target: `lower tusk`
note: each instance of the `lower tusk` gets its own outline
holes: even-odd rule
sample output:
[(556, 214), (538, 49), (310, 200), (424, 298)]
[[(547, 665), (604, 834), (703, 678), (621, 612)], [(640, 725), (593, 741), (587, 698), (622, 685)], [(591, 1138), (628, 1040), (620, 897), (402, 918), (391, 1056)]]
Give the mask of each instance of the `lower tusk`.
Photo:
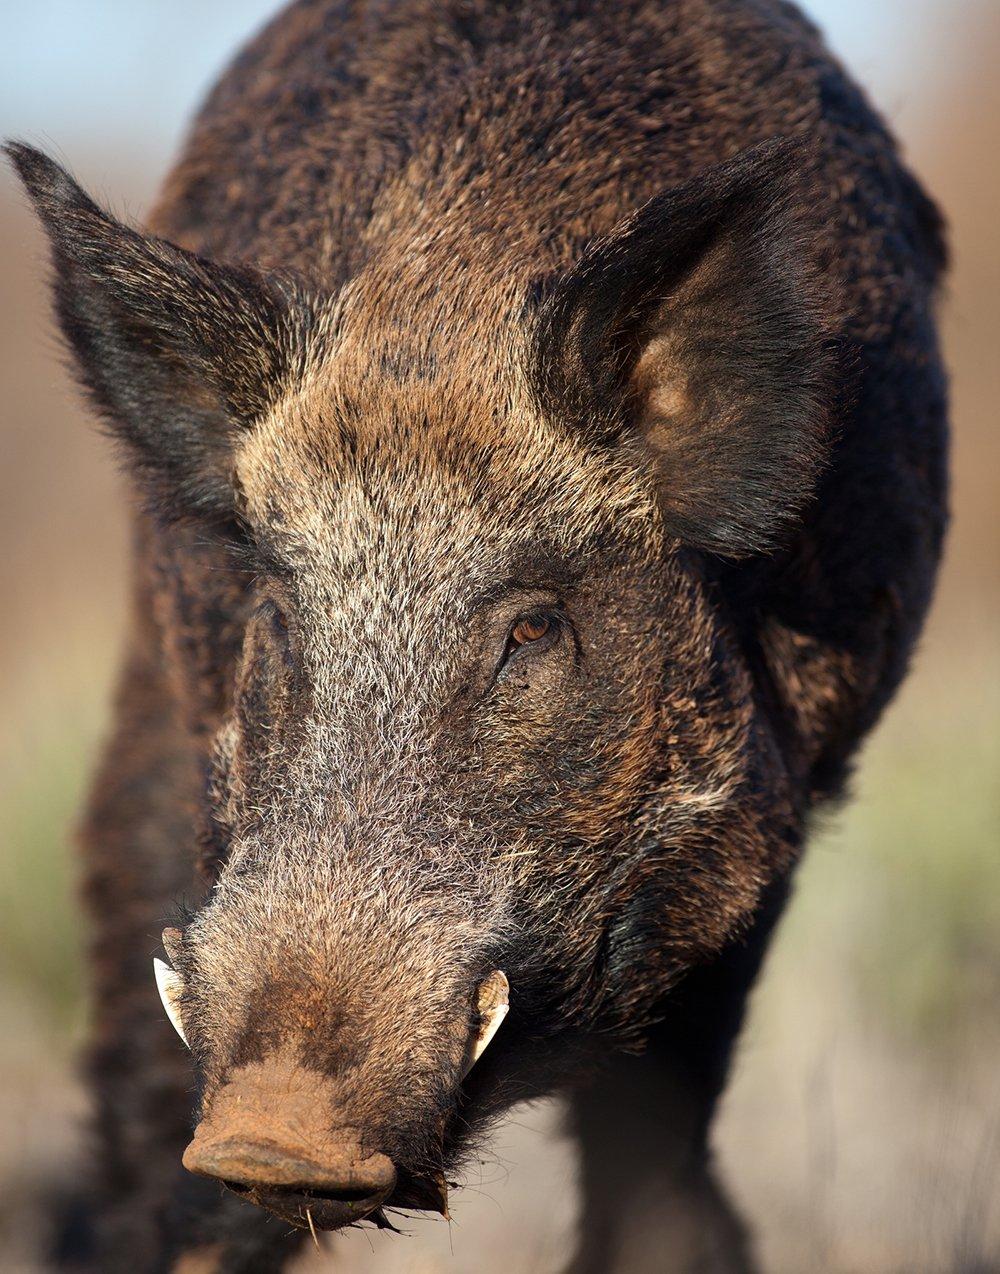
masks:
[(186, 1046), (190, 1047), (184, 1030), (180, 1009), (180, 1001), (185, 986), (182, 977), (164, 961), (154, 957), (153, 963), (155, 979), (160, 998), (167, 1016), (179, 1036)]
[(463, 1074), (468, 1074), (490, 1043), (509, 1011), (509, 983), (505, 974), (500, 970), (495, 970), (479, 985), (476, 1007), (481, 1023), (478, 1033), (473, 1043), (470, 1058)]

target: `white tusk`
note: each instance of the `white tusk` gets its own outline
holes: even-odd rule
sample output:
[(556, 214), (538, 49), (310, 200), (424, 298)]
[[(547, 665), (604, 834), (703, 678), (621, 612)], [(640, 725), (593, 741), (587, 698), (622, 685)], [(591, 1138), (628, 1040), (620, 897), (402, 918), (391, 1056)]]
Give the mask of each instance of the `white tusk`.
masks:
[(481, 984), (477, 993), (477, 1011), (481, 1019), (480, 1028), (472, 1047), (470, 1059), (466, 1067), (465, 1074), (469, 1072), (481, 1056), (493, 1038), (509, 1011), (509, 983), (505, 974), (500, 970), (494, 970)]
[(183, 978), (164, 961), (155, 957), (153, 961), (155, 979), (160, 998), (167, 1016), (183, 1042), (190, 1048), (183, 1026), (180, 1010), (180, 1001), (184, 988)]

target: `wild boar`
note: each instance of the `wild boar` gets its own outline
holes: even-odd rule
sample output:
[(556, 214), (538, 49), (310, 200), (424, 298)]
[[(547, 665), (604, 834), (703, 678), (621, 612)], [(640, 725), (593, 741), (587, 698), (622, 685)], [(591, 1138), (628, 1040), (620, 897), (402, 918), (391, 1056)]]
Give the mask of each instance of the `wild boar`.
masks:
[[(934, 292), (945, 263), (941, 221), (869, 105), (792, 6), (767, 0), (369, 0), (298, 0), (247, 47), (211, 94), (144, 230), (113, 220), (50, 159), (19, 143), (8, 147), (51, 240), (59, 321), (91, 400), (113, 436), (136, 493), (134, 607), (114, 729), (84, 829), (95, 1017), (90, 1062), (100, 1143), (91, 1256), (100, 1271), (164, 1271), (197, 1251), (219, 1271), (276, 1270), (312, 1231), (447, 1205), (448, 1185), (490, 1122), (521, 1098), (563, 1092), (580, 1142), (584, 1199), (576, 1272), (750, 1268), (750, 1241), (712, 1179), (706, 1134), (752, 984), (815, 809), (842, 793), (852, 756), (902, 678), (931, 593), (945, 523), (946, 396), (934, 325)], [(191, 1059), (163, 1018), (148, 965), (163, 929), (160, 992)]]

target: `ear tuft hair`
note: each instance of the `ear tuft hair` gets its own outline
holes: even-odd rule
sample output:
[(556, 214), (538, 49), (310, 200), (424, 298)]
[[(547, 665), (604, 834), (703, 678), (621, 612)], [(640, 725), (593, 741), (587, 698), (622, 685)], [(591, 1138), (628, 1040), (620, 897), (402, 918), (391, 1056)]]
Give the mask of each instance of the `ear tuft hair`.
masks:
[(831, 347), (824, 328), (824, 291), (812, 266), (803, 191), (804, 147), (781, 138), (754, 148), (651, 200), (606, 237), (594, 243), (540, 305), (533, 376), (543, 408), (556, 419), (569, 422), (599, 446), (639, 441), (655, 466), (664, 518), (673, 535), (690, 545), (733, 557), (767, 549), (808, 498), (827, 455), (826, 414)]
[(226, 521), (232, 519), (231, 448), (234, 433), (259, 418), (301, 369), (316, 312), (304, 289), (294, 282), (247, 267), (215, 263), (168, 242), (123, 225), (101, 210), (57, 163), (30, 146), (11, 141), (5, 147), (49, 236), (54, 270), (54, 291), (58, 319), (85, 388), (125, 450), (129, 465), (159, 512), (167, 518), (188, 516)]

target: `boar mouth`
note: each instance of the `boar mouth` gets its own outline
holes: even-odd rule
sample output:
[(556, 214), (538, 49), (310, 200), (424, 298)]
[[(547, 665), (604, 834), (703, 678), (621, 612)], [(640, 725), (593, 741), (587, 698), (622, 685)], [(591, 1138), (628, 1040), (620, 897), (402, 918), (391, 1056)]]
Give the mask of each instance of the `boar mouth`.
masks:
[(224, 1181), (224, 1185), (238, 1196), (268, 1211), (298, 1228), (313, 1230), (336, 1230), (367, 1220), (381, 1228), (392, 1228), (381, 1209), (390, 1191), (385, 1190), (372, 1193), (361, 1190), (338, 1190), (336, 1194), (291, 1187), (256, 1187), (235, 1181)]
[(380, 1229), (395, 1229), (383, 1209), (399, 1209), (407, 1212), (432, 1211), (448, 1218), (447, 1187), (442, 1178), (440, 1183), (415, 1177), (401, 1169), (397, 1183), (379, 1191), (339, 1189), (335, 1192), (309, 1188), (256, 1186), (234, 1180), (226, 1180), (221, 1183), (237, 1196), (266, 1210), (299, 1228), (314, 1230), (335, 1230), (368, 1221)]
[[(369, 1220), (380, 1228), (392, 1228), (382, 1209), (432, 1210), (448, 1217), (447, 1184), (437, 1165), (429, 1170), (425, 1154), (419, 1170), (408, 1169), (372, 1144), (383, 1139), (345, 1117), (344, 1092), (339, 1078), (305, 1063), (294, 1040), (286, 1037), (276, 1048), (225, 1071), (204, 1099), (201, 1116), (182, 1162), (194, 1174), (215, 1179), (232, 1193), (299, 1228), (334, 1230)], [(510, 984), (502, 970), (492, 969), (475, 987), (464, 1055), (452, 1079), (461, 1083), (478, 1061), (508, 1013)], [(157, 983), (167, 1012), (179, 1033), (183, 1033), (184, 977), (161, 961), (156, 962)], [(438, 1135), (443, 1139), (447, 1120), (441, 1117)]]
[(183, 1156), (184, 1166), (193, 1173), (216, 1180), (234, 1194), (299, 1228), (334, 1230), (369, 1220), (380, 1228), (391, 1228), (382, 1207), (432, 1209), (447, 1214), (447, 1188), (441, 1176), (408, 1170), (371, 1145), (371, 1139), (347, 1123), (332, 1125), (330, 1112), (335, 1108), (336, 1082), (305, 1069), (287, 1049), (263, 1062), (247, 1063), (231, 1073), (207, 1101), (205, 1111)]

